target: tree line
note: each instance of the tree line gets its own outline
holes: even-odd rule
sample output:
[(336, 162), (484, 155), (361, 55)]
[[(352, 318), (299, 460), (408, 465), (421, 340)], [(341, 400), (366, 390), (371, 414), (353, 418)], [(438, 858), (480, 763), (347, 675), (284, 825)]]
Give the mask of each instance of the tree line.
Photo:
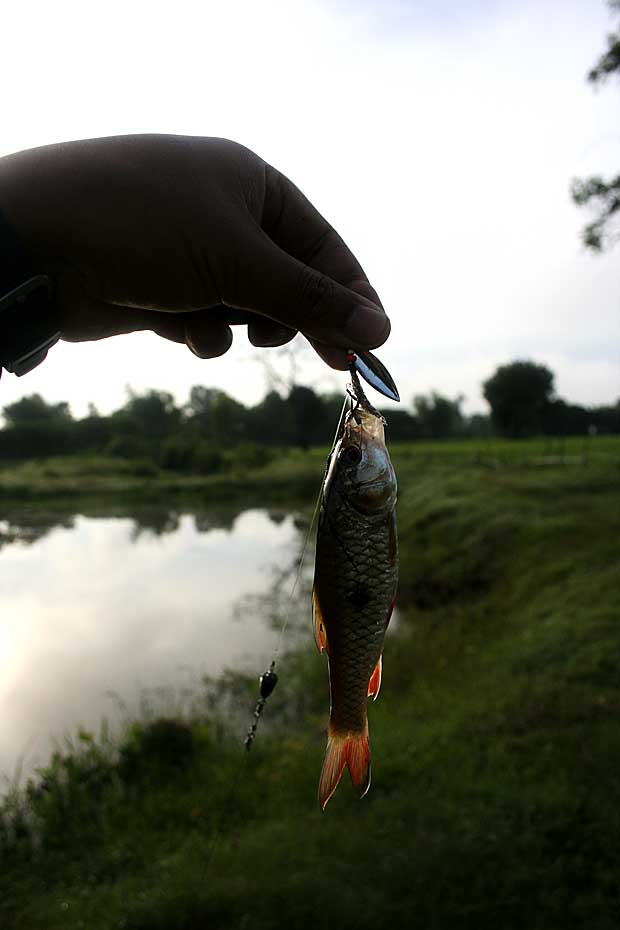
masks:
[[(49, 403), (36, 393), (3, 407), (5, 426), (0, 431), (0, 459), (13, 460), (61, 454), (97, 453), (131, 459), (147, 459), (166, 469), (216, 471), (224, 466), (227, 450), (234, 448), (238, 459), (255, 466), (269, 459), (269, 448), (290, 446), (303, 448), (329, 444), (342, 406), (342, 395), (320, 395), (308, 386), (292, 386), (285, 396), (271, 390), (261, 402), (250, 408), (220, 390), (199, 385), (192, 387), (187, 404), (178, 405), (170, 393), (153, 389), (140, 394), (129, 390), (125, 404), (107, 416), (100, 414), (92, 404), (86, 417), (74, 418), (67, 403)], [(468, 437), (586, 434), (590, 432), (620, 433), (620, 402), (606, 407), (587, 408), (567, 403), (553, 394), (553, 373), (546, 367), (525, 360), (499, 367), (482, 387), (490, 408), (490, 415), (465, 415), (462, 410), (463, 396), (450, 399), (436, 392), (414, 396), (410, 409), (391, 410), (388, 415), (390, 441)]]

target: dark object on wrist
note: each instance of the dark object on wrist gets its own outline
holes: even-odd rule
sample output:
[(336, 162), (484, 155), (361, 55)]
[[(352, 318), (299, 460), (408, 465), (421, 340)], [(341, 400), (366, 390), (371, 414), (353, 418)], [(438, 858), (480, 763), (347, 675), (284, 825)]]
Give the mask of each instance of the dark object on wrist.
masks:
[(57, 310), (53, 299), (52, 280), (46, 275), (37, 274), (26, 251), (0, 211), (0, 375), (3, 368), (19, 376), (31, 370), (44, 360), (50, 347), (60, 339)]
[(52, 298), (50, 277), (43, 275), (30, 277), (7, 294), (0, 294), (0, 367), (19, 376), (27, 373), (44, 360), (50, 347), (54, 345), (60, 337), (60, 333), (55, 327), (51, 318)]

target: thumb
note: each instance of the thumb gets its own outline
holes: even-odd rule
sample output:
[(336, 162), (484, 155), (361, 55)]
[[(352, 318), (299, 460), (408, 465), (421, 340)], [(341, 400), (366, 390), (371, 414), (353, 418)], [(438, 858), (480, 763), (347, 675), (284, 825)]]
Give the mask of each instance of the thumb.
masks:
[[(226, 302), (271, 318), (284, 325), (300, 331), (311, 339), (327, 345), (345, 349), (352, 348), (365, 349), (374, 348), (384, 343), (390, 332), (390, 322), (382, 308), (367, 297), (293, 257), (265, 236), (260, 238), (246, 252), (247, 259), (239, 275), (237, 294)], [(368, 282), (360, 280), (349, 282), (362, 290), (369, 290)]]

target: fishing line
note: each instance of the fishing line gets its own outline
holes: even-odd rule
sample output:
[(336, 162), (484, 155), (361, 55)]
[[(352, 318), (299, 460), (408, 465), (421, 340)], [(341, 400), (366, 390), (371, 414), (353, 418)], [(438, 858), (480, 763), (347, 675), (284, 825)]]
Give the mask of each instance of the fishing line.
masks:
[[(228, 819), (244, 774), (247, 769), (248, 754), (256, 736), (258, 724), (265, 707), (266, 701), (274, 689), (278, 679), (275, 668), (289, 620), (291, 611), (287, 608), (285, 617), (281, 625), (278, 641), (268, 669), (260, 678), (260, 694), (253, 711), (252, 719), (244, 740), (245, 751), (240, 759), (233, 777), (227, 797), (221, 809), (221, 816), (215, 826), (211, 842), (204, 865), (205, 874), (210, 865), (221, 837), (223, 824)], [(302, 573), (307, 549), (321, 503), (323, 490), (323, 481), (317, 497), (314, 509), (304, 542), (291, 589), (288, 596), (287, 607), (291, 607)], [(350, 396), (347, 390), (327, 461), (326, 471), (339, 438), (346, 410), (350, 402)]]
[[(288, 596), (284, 620), (282, 622), (278, 640), (268, 669), (260, 678), (260, 695), (254, 707), (253, 716), (244, 741), (245, 748), (249, 752), (255, 738), (260, 718), (264, 710), (267, 699), (273, 691), (278, 681), (278, 676), (275, 671), (276, 664), (291, 614), (291, 608), (297, 587), (303, 570), (303, 566), (308, 545), (321, 503), (325, 478), (324, 478), (315, 505), (312, 517), (308, 528), (292, 586)], [(339, 437), (349, 399), (348, 392), (344, 400), (330, 452), (327, 460), (326, 473)]]
[[(313, 512), (302, 549), (292, 587), (289, 594), (289, 606), (292, 604), (302, 573), (307, 549), (321, 503), (323, 487), (321, 485), (315, 504)], [(270, 668), (274, 667), (277, 660), (289, 621), (290, 615), (290, 610), (287, 610), (284, 620), (281, 627), (278, 641), (274, 651)], [(337, 442), (340, 435), (342, 425), (349, 399), (347, 394), (344, 399), (337, 426), (331, 446), (331, 450), (327, 460), (329, 462)]]

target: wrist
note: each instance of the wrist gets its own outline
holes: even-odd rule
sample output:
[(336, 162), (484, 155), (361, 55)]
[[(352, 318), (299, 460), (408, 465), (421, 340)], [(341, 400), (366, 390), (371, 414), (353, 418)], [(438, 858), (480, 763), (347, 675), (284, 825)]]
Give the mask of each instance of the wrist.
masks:
[(3, 367), (17, 375), (25, 374), (44, 360), (50, 347), (60, 338), (51, 280), (47, 275), (37, 274), (28, 251), (14, 229), (0, 211), (0, 375)]

